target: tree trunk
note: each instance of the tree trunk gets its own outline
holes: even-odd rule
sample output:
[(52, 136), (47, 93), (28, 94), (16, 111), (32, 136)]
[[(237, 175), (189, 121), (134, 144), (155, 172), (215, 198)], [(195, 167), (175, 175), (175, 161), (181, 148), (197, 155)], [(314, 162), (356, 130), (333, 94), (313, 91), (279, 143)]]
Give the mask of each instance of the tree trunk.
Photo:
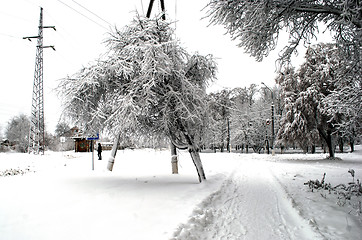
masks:
[(329, 153), (329, 158), (334, 158), (335, 156), (335, 154), (333, 144), (331, 131), (328, 131), (327, 129), (327, 133), (322, 130), (319, 127), (318, 129), (319, 133), (321, 137), (325, 140), (325, 142), (327, 145)]
[(176, 147), (172, 142), (172, 140), (170, 144), (171, 152), (171, 156), (172, 170), (172, 174), (178, 174), (178, 159)]
[(220, 152), (224, 152), (225, 136), (225, 127), (223, 123), (221, 126), (221, 132), (220, 147)]
[(344, 151), (344, 143), (342, 138), (340, 136), (338, 143), (340, 152), (343, 153)]
[(330, 158), (334, 158), (335, 157), (335, 153), (332, 139), (332, 135), (330, 134), (328, 134), (327, 139), (327, 143), (329, 151), (329, 156)]
[(198, 151), (194, 148), (190, 148), (189, 151), (194, 164), (196, 168), (200, 184), (203, 180), (206, 180), (206, 177), (203, 168), (200, 156)]
[(353, 128), (352, 132), (352, 136), (350, 138), (350, 144), (351, 152), (354, 152), (354, 142), (356, 134), (355, 136), (355, 131)]
[(108, 161), (107, 169), (110, 171), (114, 170), (113, 169), (113, 165), (114, 165), (115, 158), (118, 148), (118, 146), (120, 138), (121, 133), (119, 133), (116, 137), (112, 147), (111, 154)]
[(227, 146), (227, 150), (230, 154), (231, 151), (230, 146), (230, 122), (228, 117), (227, 119), (227, 139), (226, 137), (227, 144), (226, 142)]
[(314, 145), (312, 145), (312, 148), (311, 153), (314, 154), (316, 153), (316, 146)]
[[(206, 180), (205, 174), (203, 168), (200, 156), (198, 150), (197, 146), (196, 146), (193, 138), (189, 135), (188, 136), (188, 131), (186, 131), (186, 129), (180, 119), (177, 119), (177, 122), (179, 126), (179, 128), (183, 134), (187, 144), (188, 148), (190, 154), (197, 171), (198, 176), (200, 184), (203, 181), (201, 180)], [(176, 142), (174, 142), (175, 146), (179, 148), (179, 147)]]
[(351, 137), (350, 144), (351, 152), (354, 152), (354, 141)]

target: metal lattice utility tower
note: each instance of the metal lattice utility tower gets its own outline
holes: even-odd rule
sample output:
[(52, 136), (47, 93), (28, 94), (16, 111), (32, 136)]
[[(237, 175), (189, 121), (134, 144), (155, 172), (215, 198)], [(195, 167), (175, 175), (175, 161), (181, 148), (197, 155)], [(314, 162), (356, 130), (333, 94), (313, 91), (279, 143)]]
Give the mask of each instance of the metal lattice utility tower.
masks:
[(37, 154), (41, 153), (44, 154), (45, 131), (44, 130), (44, 112), (43, 79), (43, 48), (51, 48), (55, 50), (54, 46), (43, 46), (43, 28), (52, 28), (56, 30), (54, 26), (43, 26), (43, 8), (40, 8), (40, 17), (38, 31), (38, 35), (31, 37), (25, 37), (22, 39), (28, 39), (30, 42), (32, 38), (37, 38), (36, 54), (36, 58), (34, 78), (32, 97), (31, 116), (30, 128), (29, 135), (29, 143), (28, 152), (31, 153), (32, 152)]

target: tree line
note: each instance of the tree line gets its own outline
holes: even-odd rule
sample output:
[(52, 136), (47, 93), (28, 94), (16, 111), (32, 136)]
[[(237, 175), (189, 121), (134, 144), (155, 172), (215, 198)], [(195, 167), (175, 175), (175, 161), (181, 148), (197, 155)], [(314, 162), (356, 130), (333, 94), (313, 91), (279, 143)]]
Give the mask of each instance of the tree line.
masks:
[[(2, 131), (0, 131), (0, 152), (14, 151), (23, 153), (28, 152), (29, 140), (30, 122), (30, 118), (26, 115), (21, 113), (21, 114), (12, 117)], [(45, 130), (45, 140), (44, 145), (47, 150), (54, 151), (67, 150), (74, 149), (74, 144), (67, 142), (69, 143), (62, 144), (60, 141), (60, 137), (72, 137), (69, 133), (70, 128), (68, 124), (64, 122), (59, 122), (56, 126), (54, 134), (49, 132), (50, 131)]]
[[(350, 79), (345, 75), (344, 81), (339, 81), (338, 75), (348, 70), (348, 65), (339, 56), (337, 47), (333, 44), (318, 44), (308, 48), (305, 57), (305, 62), (297, 69), (291, 67), (278, 73), (275, 80), (278, 85), (270, 86), (251, 84), (250, 86), (241, 88), (227, 89), (207, 94), (203, 100), (204, 112), (200, 121), (204, 123), (201, 128), (194, 128), (200, 150), (205, 149), (230, 152), (232, 148), (248, 154), (250, 148), (255, 152), (267, 151), (273, 147), (282, 149), (289, 146), (302, 148), (305, 152), (309, 151), (314, 152), (317, 146), (326, 148), (332, 158), (336, 144), (343, 153), (346, 142), (353, 152), (355, 142), (359, 140), (361, 112), (351, 110), (360, 103), (346, 105), (343, 101), (346, 93), (343, 89), (351, 89), (360, 87), (356, 84), (355, 77)], [(11, 119), (4, 131), (4, 136), (19, 152), (26, 152), (28, 143), (29, 123), (28, 117), (22, 114)], [(123, 143), (130, 142), (136, 146), (147, 147), (155, 146), (155, 140), (165, 147), (165, 136), (156, 138), (150, 134), (146, 136), (133, 131), (120, 133)], [(70, 129), (68, 124), (61, 122), (56, 127), (55, 134), (46, 133), (46, 144), (48, 149), (55, 150), (59, 149), (59, 136), (66, 136)], [(356, 97), (352, 91), (348, 91), (349, 98)], [(275, 136), (273, 136), (272, 123), (273, 119)]]

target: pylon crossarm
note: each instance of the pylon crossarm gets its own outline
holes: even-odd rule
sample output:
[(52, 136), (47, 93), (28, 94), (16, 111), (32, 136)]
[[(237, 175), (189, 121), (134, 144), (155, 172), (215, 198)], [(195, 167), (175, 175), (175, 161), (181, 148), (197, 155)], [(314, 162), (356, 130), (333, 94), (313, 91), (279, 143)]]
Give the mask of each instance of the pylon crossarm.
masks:
[(23, 37), (23, 39), (27, 39), (27, 40), (31, 41), (31, 39), (35, 38), (39, 38), (39, 36), (33, 36), (29, 37)]
[(55, 51), (56, 51), (55, 47), (51, 45), (52, 46), (42, 46), (42, 48), (51, 48)]
[(56, 30), (55, 26), (43, 26), (43, 28), (52, 28), (55, 32)]

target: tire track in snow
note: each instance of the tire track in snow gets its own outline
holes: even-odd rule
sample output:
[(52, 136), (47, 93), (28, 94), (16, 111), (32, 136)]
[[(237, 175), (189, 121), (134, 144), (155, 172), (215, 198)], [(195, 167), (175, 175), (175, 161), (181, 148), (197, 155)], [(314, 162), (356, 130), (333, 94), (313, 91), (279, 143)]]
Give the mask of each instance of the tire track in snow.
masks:
[(225, 239), (253, 239), (324, 239), (321, 235), (315, 232), (305, 219), (300, 216), (297, 210), (293, 208), (291, 201), (287, 198), (286, 194), (269, 169), (271, 163), (263, 161), (249, 161), (242, 161), (239, 167), (225, 180), (220, 189), (212, 194), (203, 201), (193, 212), (187, 223), (181, 224), (175, 232), (172, 239), (177, 240)]

